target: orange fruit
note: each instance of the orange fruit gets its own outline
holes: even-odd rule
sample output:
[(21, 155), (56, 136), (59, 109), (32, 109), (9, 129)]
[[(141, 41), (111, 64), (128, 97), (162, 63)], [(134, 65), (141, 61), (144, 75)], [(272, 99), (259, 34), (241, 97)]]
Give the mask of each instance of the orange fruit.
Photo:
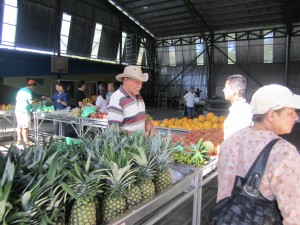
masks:
[(225, 116), (224, 117), (223, 115), (219, 117), (219, 123), (223, 123), (225, 120), (226, 119)]
[(203, 124), (203, 128), (206, 129), (211, 129), (212, 127), (212, 122), (210, 121), (205, 121)]
[(219, 123), (219, 129), (220, 127), (223, 131), (224, 126), (223, 128), (223, 123)]
[(212, 126), (212, 128), (218, 128), (219, 126), (219, 124), (217, 123), (213, 123)]
[(211, 121), (215, 115), (214, 114), (213, 112), (208, 112), (206, 116), (206, 120), (207, 120)]
[(158, 121), (153, 120), (152, 122), (153, 126), (160, 126), (160, 122)]
[(206, 119), (204, 115), (199, 115), (198, 118), (200, 122), (204, 122)]
[(219, 117), (218, 116), (214, 116), (211, 121), (214, 123), (218, 123), (219, 119)]

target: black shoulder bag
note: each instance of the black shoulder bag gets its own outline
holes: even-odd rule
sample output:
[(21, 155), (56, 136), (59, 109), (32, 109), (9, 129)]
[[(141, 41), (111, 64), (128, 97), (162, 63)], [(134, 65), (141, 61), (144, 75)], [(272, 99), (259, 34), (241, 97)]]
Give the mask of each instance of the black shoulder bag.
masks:
[(269, 154), (273, 146), (279, 139), (275, 139), (268, 143), (259, 155), (244, 178), (239, 176), (236, 176), (231, 196), (221, 200), (213, 207), (210, 213), (210, 219), (211, 225), (282, 225), (282, 217), (278, 208), (276, 200), (271, 201), (263, 197), (259, 190), (259, 188), (269, 156)]

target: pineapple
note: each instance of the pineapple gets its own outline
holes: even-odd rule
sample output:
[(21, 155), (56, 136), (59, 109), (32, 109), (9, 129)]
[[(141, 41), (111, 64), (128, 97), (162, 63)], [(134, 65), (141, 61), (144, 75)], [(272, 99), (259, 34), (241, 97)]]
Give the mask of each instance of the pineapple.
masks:
[(103, 218), (103, 223), (109, 223), (117, 219), (121, 215), (123, 214), (126, 208), (126, 201), (124, 196), (126, 195), (126, 188), (128, 188), (130, 184), (134, 182), (134, 174), (133, 176), (134, 171), (130, 169), (132, 165), (127, 165), (124, 167), (120, 168), (116, 163), (111, 161), (109, 167), (106, 171), (106, 179), (107, 183), (106, 190), (104, 194), (104, 199), (102, 208)]
[(133, 184), (129, 186), (126, 197), (126, 201), (128, 209), (131, 209), (137, 205), (142, 201), (142, 195), (140, 187), (136, 184)]
[(203, 142), (203, 141), (201, 138), (197, 143), (196, 145), (191, 144), (193, 145), (187, 149), (192, 150), (192, 154), (191, 161), (195, 166), (200, 166), (204, 164), (205, 160), (207, 160), (208, 156), (209, 148), (210, 148), (212, 143), (208, 141), (207, 142)]
[(137, 147), (136, 151), (131, 153), (134, 161), (137, 166), (138, 171), (137, 174), (138, 185), (140, 188), (142, 196), (143, 201), (147, 201), (148, 200), (155, 195), (155, 188), (154, 184), (152, 180), (154, 176), (155, 171), (154, 170), (155, 163), (155, 159), (154, 157), (149, 150), (145, 150), (143, 147)]
[(156, 192), (160, 192), (167, 188), (171, 186), (173, 182), (173, 179), (168, 169), (169, 164), (172, 162), (172, 155), (173, 151), (175, 151), (177, 146), (171, 143), (171, 136), (170, 134), (165, 137), (164, 137), (159, 133), (158, 135), (154, 136), (150, 139), (150, 144), (151, 150), (155, 156), (156, 168), (157, 171), (155, 175), (154, 180)]
[(91, 165), (91, 156), (89, 155), (87, 159), (83, 160), (79, 160), (75, 157), (73, 157), (72, 167), (67, 171), (68, 181), (62, 185), (64, 189), (75, 201), (72, 207), (69, 221), (69, 225), (83, 224), (94, 225), (98, 224), (100, 222), (100, 218), (97, 217), (97, 211), (99, 207), (98, 196), (102, 192), (101, 187), (102, 177), (103, 179), (102, 173), (103, 171), (99, 169), (92, 169), (90, 165)]

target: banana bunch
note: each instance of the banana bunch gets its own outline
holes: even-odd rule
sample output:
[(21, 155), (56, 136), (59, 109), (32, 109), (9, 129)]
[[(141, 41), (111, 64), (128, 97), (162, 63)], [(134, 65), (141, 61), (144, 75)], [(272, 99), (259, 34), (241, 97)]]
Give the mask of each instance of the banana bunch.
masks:
[(84, 98), (86, 99), (82, 99), (84, 100), (82, 101), (84, 105), (88, 103), (92, 103), (91, 99), (89, 98)]

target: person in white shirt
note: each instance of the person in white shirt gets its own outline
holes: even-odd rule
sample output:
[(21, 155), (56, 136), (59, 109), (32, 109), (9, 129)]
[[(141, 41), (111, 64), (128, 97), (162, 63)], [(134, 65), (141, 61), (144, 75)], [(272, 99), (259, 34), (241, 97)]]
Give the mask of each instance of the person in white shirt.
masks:
[(106, 113), (107, 111), (107, 94), (106, 90), (102, 90), (101, 89), (100, 94), (97, 98), (95, 105), (96, 105), (97, 109), (100, 113)]
[(246, 91), (246, 79), (241, 75), (232, 75), (227, 78), (223, 91), (226, 99), (231, 105), (229, 109), (229, 114), (224, 122), (224, 140), (232, 134), (241, 129), (252, 125), (252, 118), (253, 114), (250, 105), (246, 101), (245, 97)]
[(184, 95), (185, 103), (186, 103), (187, 111), (188, 118), (193, 118), (195, 115), (195, 110), (194, 106), (195, 98), (194, 88), (192, 87), (190, 87), (190, 91)]

